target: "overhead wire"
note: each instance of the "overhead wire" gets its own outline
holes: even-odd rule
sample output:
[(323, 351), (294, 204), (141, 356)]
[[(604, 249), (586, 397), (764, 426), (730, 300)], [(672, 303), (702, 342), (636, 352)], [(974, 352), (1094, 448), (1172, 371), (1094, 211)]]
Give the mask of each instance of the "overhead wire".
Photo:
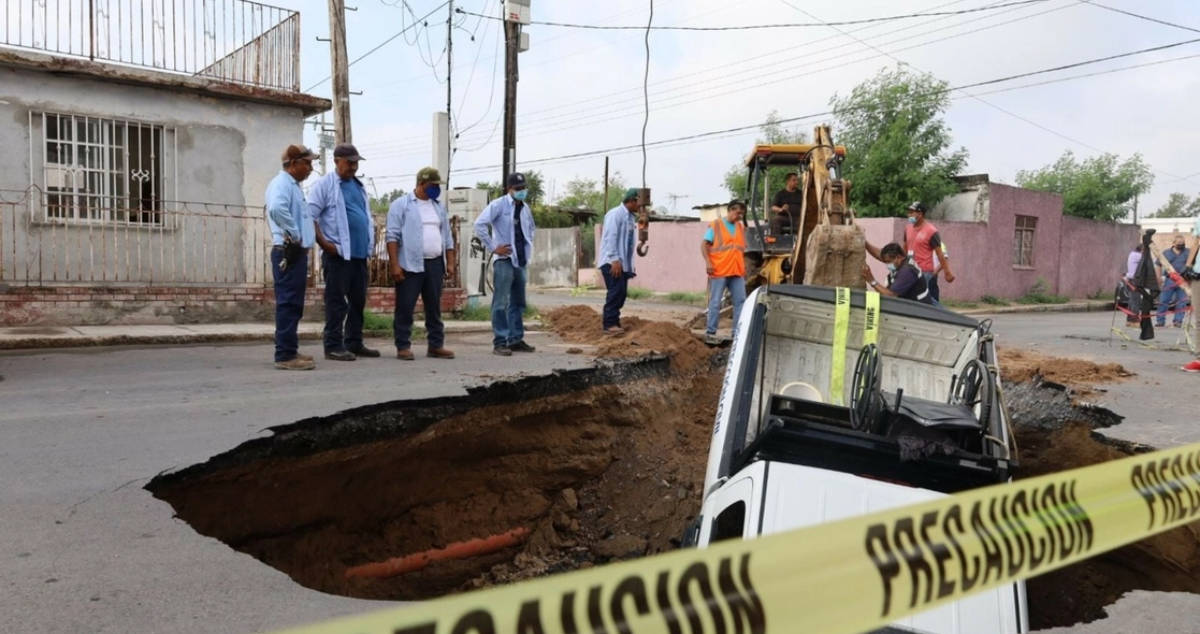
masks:
[[(747, 25), (709, 26), (666, 26), (649, 27), (653, 30), (707, 32), (760, 30), (769, 29), (859, 25), (946, 15), (957, 15), (987, 11), (1008, 7), (1042, 3), (1050, 0), (1018, 0), (1011, 2), (983, 7), (946, 12), (913, 13), (833, 22), (827, 24), (819, 22), (799, 23), (778, 23)], [(531, 25), (597, 30), (614, 30), (639, 31), (647, 27), (627, 25), (607, 25), (568, 23), (548, 21), (531, 21)], [(470, 15), (480, 15), (461, 9), (455, 11)]]
[[(373, 54), (397, 38), (400, 37), (415, 25), (415, 23), (404, 27), (399, 31), (358, 57), (352, 60), (347, 64), (347, 68), (352, 66)], [(420, 18), (422, 20), (426, 19), (443, 8), (449, 5), (449, 0), (447, 0)], [(309, 92), (318, 86), (329, 80), (332, 76), (330, 75), (306, 88), (304, 92)]]
[[(946, 93), (962, 91), (1085, 66), (1200, 42), (1200, 38), (1131, 51), (1125, 53), (1090, 59), (1068, 64), (1010, 75), (935, 90), (913, 96), (913, 100), (937, 98)], [(768, 123), (785, 124), (834, 115), (833, 110), (803, 115), (691, 134), (673, 138), (647, 142), (645, 147), (659, 147), (744, 132), (760, 128)], [(642, 146), (638, 144), (627, 145), (528, 160), (522, 163), (535, 164), (556, 162), (605, 154), (614, 154), (639, 150)], [(1084, 77), (1117, 72), (1133, 68), (1188, 59), (1197, 56), (1186, 56), (1128, 67), (1105, 70), (1076, 77), (1068, 77), (1035, 84), (1023, 85), (995, 91), (990, 94)], [(487, 171), (501, 166), (490, 165), (464, 168), (459, 172)], [(378, 176), (375, 178), (384, 179), (412, 176), (409, 174)], [(864, 104), (858, 108), (869, 107)]]
[(1136, 13), (1097, 2), (1093, 0), (1083, 0), (1084, 3), (1103, 9), (1139, 19), (1163, 25), (1181, 29), (1193, 32), (1200, 33), (1200, 29)]
[[(574, 128), (581, 124), (590, 126), (631, 116), (637, 111), (625, 104), (606, 110), (591, 108), (535, 119), (531, 122), (523, 122), (524, 136), (529, 137), (543, 135)], [(807, 76), (876, 58), (881, 55), (871, 55), (858, 59), (848, 61), (836, 50), (850, 45), (846, 44), (828, 49), (826, 56), (815, 60), (808, 59), (811, 65), (823, 62), (833, 62), (832, 66), (812, 68), (797, 74), (781, 76), (769, 69), (772, 66), (791, 63), (790, 59), (766, 66), (761, 72), (742, 77), (729, 89), (745, 84), (757, 86), (764, 85), (760, 80), (770, 78), (769, 83), (789, 82)], [(710, 82), (696, 81), (661, 92), (660, 96), (667, 100), (658, 108), (667, 109), (695, 103), (699, 99), (709, 99), (711, 94)], [(1071, 4), (984, 26), (968, 31), (915, 44), (899, 50), (905, 50), (938, 43), (964, 35), (1002, 26), (1068, 8)], [(889, 41), (884, 46), (919, 38), (995, 17), (988, 16), (924, 31)], [(891, 35), (947, 19), (943, 17), (885, 32), (881, 36)], [(680, 76), (672, 80), (666, 80), (658, 84), (672, 83), (682, 77), (700, 74), (706, 71)], [(820, 42), (837, 38), (836, 34), (816, 41)], [(596, 118), (609, 114), (619, 115), (601, 119)], [(678, 94), (667, 97), (672, 91)], [(699, 98), (688, 98), (695, 95)], [(873, 28), (869, 26), (861, 30)]]
[(644, 37), (645, 49), (645, 64), (643, 81), (644, 117), (641, 133), (642, 159), (642, 187), (647, 188), (647, 180), (646, 176), (647, 170), (646, 136), (649, 118), (649, 101), (648, 82), (650, 67), (650, 36), (653, 22), (654, 10), (654, 0), (649, 0), (649, 15)]

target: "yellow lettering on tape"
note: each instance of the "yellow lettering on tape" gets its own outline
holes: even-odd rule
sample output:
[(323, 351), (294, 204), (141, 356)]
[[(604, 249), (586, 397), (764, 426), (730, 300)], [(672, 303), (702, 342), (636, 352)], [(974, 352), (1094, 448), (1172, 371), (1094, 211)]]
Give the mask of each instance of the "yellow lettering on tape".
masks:
[(722, 541), (703, 549), (685, 550), (288, 630), (286, 634), (499, 634), (610, 631), (649, 634), (728, 631), (761, 634), (768, 632), (854, 633), (872, 630), (911, 614), (976, 593), (1048, 572), (1200, 518), (1200, 443), (1045, 476), (973, 490), (910, 506), (744, 541)]
[(830, 366), (830, 382), (829, 391), (831, 403), (835, 405), (845, 405), (844, 391), (846, 347), (848, 333), (850, 301), (850, 289), (845, 287), (838, 287), (835, 292), (835, 304), (834, 327), (832, 346), (832, 356)]
[(864, 324), (862, 344), (864, 347), (869, 344), (877, 344), (878, 340), (878, 333), (880, 317), (880, 293), (867, 290), (865, 296)]

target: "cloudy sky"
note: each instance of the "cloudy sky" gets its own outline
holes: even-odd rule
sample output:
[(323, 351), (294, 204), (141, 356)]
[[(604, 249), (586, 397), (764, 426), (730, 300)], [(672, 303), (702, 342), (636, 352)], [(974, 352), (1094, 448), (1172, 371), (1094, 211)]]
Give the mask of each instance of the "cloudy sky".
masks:
[[(1046, 0), (991, 11), (848, 26), (711, 32), (653, 32), (650, 41), (648, 143), (760, 123), (774, 110), (784, 118), (827, 112), (830, 100), (881, 69), (903, 63), (959, 86), (1199, 38), (1200, 32), (1141, 20), (1077, 0)], [(1012, 182), (1017, 171), (1047, 165), (1068, 149), (1082, 157), (1109, 151), (1125, 157), (1139, 151), (1155, 171), (1154, 189), (1140, 201), (1142, 210), (1154, 211), (1172, 191), (1200, 195), (1200, 129), (1195, 120), (1200, 94), (1200, 47), (1197, 43), (956, 93), (947, 116), (956, 143), (969, 151), (969, 172), (988, 172), (995, 181)], [(578, 178), (602, 179), (604, 153), (568, 160), (539, 160), (639, 144), (643, 120), (644, 32), (530, 25), (530, 50), (521, 54), (518, 105), (518, 167), (542, 171), (549, 193), (561, 195), (568, 181)], [(412, 28), (351, 67), (352, 108), (354, 139), (367, 160), (362, 170), (380, 194), (395, 187), (411, 188), (414, 172), (432, 160), (432, 112), (446, 109), (446, 10), (441, 0), (407, 0), (416, 17), (437, 10), (426, 27)], [(453, 49), (452, 108), (458, 139), (451, 170), (451, 185), (462, 186), (499, 177), (503, 81), (502, 28), (498, 21), (457, 14)], [(910, 13), (972, 9), (1012, 0), (859, 0), (836, 3), (807, 0), (654, 0), (654, 25), (718, 26), (843, 21)], [(653, 188), (656, 202), (682, 211), (694, 205), (727, 200), (722, 176), (755, 142), (754, 129), (648, 148), (644, 184)], [(649, 0), (532, 0), (533, 19), (596, 25), (645, 25)], [(346, 0), (358, 10), (347, 14), (349, 56), (353, 60), (413, 23), (403, 0)], [(302, 12), (302, 86), (313, 94), (329, 96), (329, 47), (314, 38), (328, 34), (325, 0), (282, 3)], [(1200, 30), (1200, 4), (1192, 0), (1101, 0), (1105, 4)], [(610, 151), (611, 168), (631, 184), (642, 184), (641, 149)], [(456, 7), (498, 17), (499, 0), (455, 0)], [(1032, 84), (1137, 65), (1142, 67), (1040, 85)], [(822, 115), (791, 124), (807, 130), (830, 118)], [(310, 127), (307, 142), (317, 142)]]

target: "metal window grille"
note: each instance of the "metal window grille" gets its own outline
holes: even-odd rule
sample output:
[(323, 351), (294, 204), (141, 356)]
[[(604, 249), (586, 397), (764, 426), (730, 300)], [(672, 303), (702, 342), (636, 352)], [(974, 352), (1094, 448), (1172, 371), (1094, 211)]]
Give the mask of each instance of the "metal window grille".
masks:
[(1016, 215), (1013, 260), (1014, 266), (1033, 267), (1034, 237), (1037, 221), (1037, 217)]
[(41, 113), (31, 118), (31, 139), (40, 138), (42, 151), (42, 220), (49, 222), (94, 222), (163, 225), (165, 218), (163, 201), (172, 198), (164, 195), (167, 168), (165, 153), (167, 137), (174, 139), (174, 129), (142, 122), (56, 113)]

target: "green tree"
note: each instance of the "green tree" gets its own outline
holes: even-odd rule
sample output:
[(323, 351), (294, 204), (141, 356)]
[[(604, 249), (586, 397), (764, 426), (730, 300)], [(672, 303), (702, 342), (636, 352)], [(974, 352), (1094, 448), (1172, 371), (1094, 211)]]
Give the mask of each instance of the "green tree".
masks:
[(401, 189), (394, 189), (379, 197), (370, 197), (369, 202), (370, 211), (375, 215), (386, 215), (391, 203), (397, 199), (405, 195), (405, 191)]
[(882, 70), (872, 78), (859, 84), (845, 97), (834, 95), (831, 102), (838, 124), (833, 132), (834, 142), (846, 146), (844, 174), (852, 182), (851, 204), (859, 216), (901, 216), (912, 201), (919, 200), (932, 207), (946, 196), (959, 190), (953, 179), (966, 165), (967, 153), (963, 148), (951, 150), (951, 131), (942, 117), (949, 104), (948, 84), (930, 75), (899, 67)]
[(1200, 195), (1191, 200), (1186, 194), (1176, 192), (1169, 195), (1168, 201), (1149, 217), (1160, 218), (1197, 217), (1200, 213)]
[(595, 180), (580, 178), (574, 178), (566, 184), (566, 192), (554, 203), (560, 207), (574, 209), (588, 209), (596, 212), (599, 217), (620, 203), (625, 190), (627, 186), (620, 172), (615, 172), (610, 177), (607, 201), (604, 197), (603, 187)]
[[(802, 130), (784, 127), (776, 110), (768, 115), (767, 120), (760, 128), (760, 132), (755, 144), (802, 144), (808, 142), (808, 135)], [(748, 168), (740, 161), (728, 170), (724, 177), (724, 185), (733, 199), (746, 199), (748, 195)], [(767, 190), (772, 197), (776, 191), (783, 189), (787, 173), (796, 171), (796, 167), (780, 167), (768, 170), (767, 179)]]
[(1035, 170), (1017, 172), (1016, 183), (1026, 188), (1057, 193), (1063, 197), (1063, 212), (1069, 215), (1106, 221), (1116, 221), (1130, 214), (1135, 196), (1149, 190), (1154, 177), (1139, 153), (1121, 162), (1116, 154), (1105, 154), (1080, 161), (1068, 150), (1054, 164)]

